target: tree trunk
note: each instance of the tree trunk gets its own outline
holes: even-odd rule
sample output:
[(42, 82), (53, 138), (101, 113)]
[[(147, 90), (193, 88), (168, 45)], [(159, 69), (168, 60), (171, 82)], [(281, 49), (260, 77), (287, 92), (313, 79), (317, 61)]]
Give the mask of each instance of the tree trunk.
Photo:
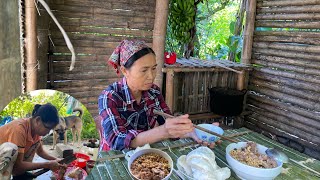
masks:
[[(189, 30), (191, 37), (191, 41), (187, 43), (183, 44), (184, 50), (183, 56), (188, 59), (192, 56), (194, 56), (194, 41), (196, 34), (196, 23), (193, 24), (195, 25)], [(194, 11), (197, 12), (197, 6), (195, 3), (194, 7)], [(194, 22), (195, 22), (196, 16), (196, 12), (195, 15), (193, 18)]]
[(153, 37), (153, 50), (155, 51), (157, 64), (157, 72), (155, 80), (155, 84), (159, 86), (162, 90), (163, 79), (163, 75), (162, 70), (164, 62), (164, 56), (165, 42), (167, 22), (168, 18), (169, 0), (157, 0), (156, 3), (156, 9), (154, 26)]
[[(243, 21), (245, 10), (246, 4), (246, 0), (241, 0), (240, 8), (239, 9), (236, 19), (237, 19), (235, 24), (235, 28), (233, 34), (236, 36), (240, 36), (240, 35), (242, 31)], [(233, 61), (235, 61), (235, 56), (236, 52), (232, 52), (230, 51), (228, 56), (228, 60)]]

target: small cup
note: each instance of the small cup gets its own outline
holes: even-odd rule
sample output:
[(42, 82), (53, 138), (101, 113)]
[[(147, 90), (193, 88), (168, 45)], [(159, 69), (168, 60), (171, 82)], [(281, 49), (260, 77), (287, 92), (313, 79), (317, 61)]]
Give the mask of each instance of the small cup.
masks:
[[(211, 143), (215, 142), (220, 139), (220, 138), (216, 136), (203, 131), (198, 129), (195, 129), (195, 132), (198, 138), (204, 141)], [(209, 130), (217, 133), (221, 135), (224, 133), (224, 130), (218, 126), (217, 126), (210, 124), (199, 124), (198, 126), (202, 127)]]

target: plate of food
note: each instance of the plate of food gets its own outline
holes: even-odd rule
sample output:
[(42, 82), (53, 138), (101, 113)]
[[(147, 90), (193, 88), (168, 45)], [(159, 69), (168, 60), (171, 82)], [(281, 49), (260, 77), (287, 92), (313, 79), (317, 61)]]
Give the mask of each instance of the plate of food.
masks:
[(70, 166), (66, 168), (67, 169), (62, 168), (58, 171), (54, 172), (54, 176), (55, 176), (57, 180), (85, 180), (87, 176), (87, 172), (83, 169), (79, 167), (74, 166)]

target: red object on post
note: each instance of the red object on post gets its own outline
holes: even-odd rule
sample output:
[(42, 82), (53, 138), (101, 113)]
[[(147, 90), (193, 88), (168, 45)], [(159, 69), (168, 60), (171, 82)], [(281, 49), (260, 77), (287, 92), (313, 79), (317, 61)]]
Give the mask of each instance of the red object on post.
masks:
[(171, 53), (165, 52), (165, 63), (168, 64), (174, 64), (176, 62), (176, 58), (177, 56), (175, 52), (169, 52)]

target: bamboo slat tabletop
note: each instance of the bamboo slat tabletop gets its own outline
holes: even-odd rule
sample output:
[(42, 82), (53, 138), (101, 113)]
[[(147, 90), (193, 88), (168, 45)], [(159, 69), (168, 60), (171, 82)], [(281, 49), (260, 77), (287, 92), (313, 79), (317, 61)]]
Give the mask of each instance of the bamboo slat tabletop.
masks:
[[(250, 132), (250, 133), (235, 137), (233, 138), (242, 141), (253, 141), (259, 144), (261, 144), (267, 147), (274, 147), (280, 149), (286, 153), (288, 157), (294, 160), (302, 163), (308, 167), (320, 173), (320, 161), (312, 158), (308, 156), (283, 145), (262, 135), (255, 132)], [(111, 160), (102, 162), (98, 164), (93, 168), (91, 172), (87, 178), (87, 180), (101, 180), (103, 179), (122, 180), (132, 179), (127, 168), (127, 162), (125, 158), (116, 158)], [(283, 165), (283, 169), (281, 174), (277, 176), (276, 180), (290, 180), (294, 179), (309, 180), (320, 180), (314, 173), (299, 165), (291, 161), (288, 163)], [(186, 155), (187, 154), (194, 149), (198, 147), (198, 145), (190, 145), (186, 147), (172, 148), (163, 151), (167, 152), (174, 162), (174, 168), (177, 169), (176, 164), (177, 159), (182, 155)], [(225, 153), (225, 147), (231, 143), (227, 141), (223, 141), (223, 143), (213, 149), (216, 156), (216, 160), (217, 164), (221, 167), (229, 167), (226, 160)], [(193, 141), (189, 139), (179, 139), (181, 140), (173, 141), (167, 140), (162, 142), (156, 143), (151, 145), (151, 147), (156, 148), (175, 145), (185, 143)], [(120, 151), (109, 151), (107, 152), (102, 152), (100, 155), (101, 158), (110, 157), (119, 154), (124, 154)], [(224, 135), (230, 135), (249, 130), (245, 128), (239, 128), (241, 129), (226, 130)], [(169, 178), (172, 180), (180, 180), (179, 176), (173, 171), (173, 175)], [(228, 180), (239, 179), (232, 170), (232, 175)]]

